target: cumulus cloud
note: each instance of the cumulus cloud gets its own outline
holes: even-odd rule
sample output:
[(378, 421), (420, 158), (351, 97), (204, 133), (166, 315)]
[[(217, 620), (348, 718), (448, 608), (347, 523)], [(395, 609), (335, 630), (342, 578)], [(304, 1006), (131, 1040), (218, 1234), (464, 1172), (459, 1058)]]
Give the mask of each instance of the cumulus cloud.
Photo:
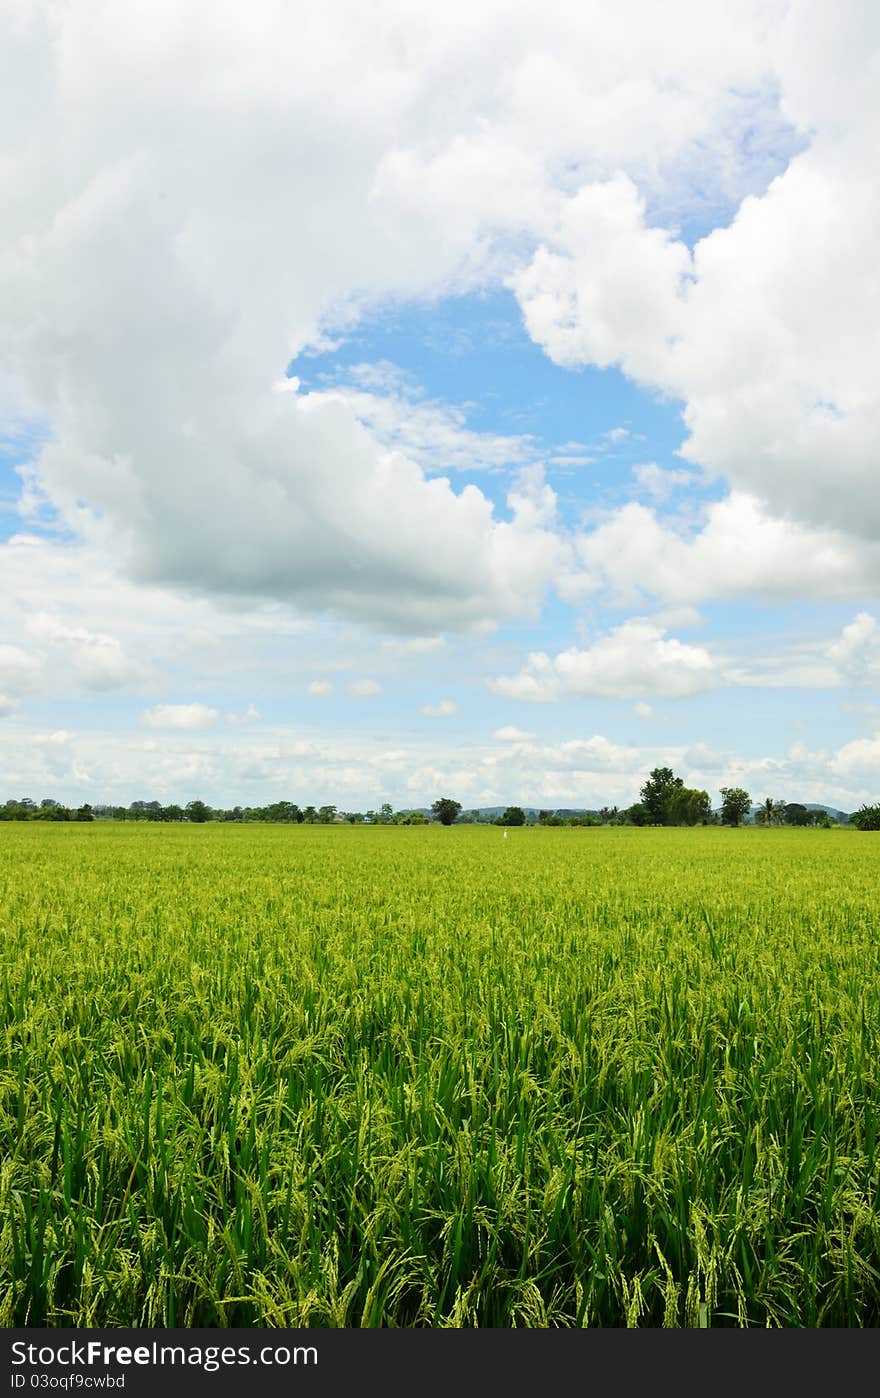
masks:
[(219, 717), (218, 710), (203, 704), (194, 703), (190, 704), (159, 704), (144, 712), (143, 720), (148, 726), (158, 728), (197, 729), (207, 728), (214, 724)]
[(630, 376), (682, 400), (688, 437), (683, 454), (762, 503), (771, 514), (795, 518), (814, 529), (832, 527), (871, 542), (880, 527), (880, 494), (876, 489), (880, 394), (874, 367), (880, 357), (880, 291), (875, 250), (880, 197), (875, 171), (880, 119), (877, 76), (880, 29), (875, 9), (859, 0), (847, 0), (832, 11), (813, 0), (803, 0), (781, 12), (768, 31), (768, 56), (779, 84), (782, 109), (804, 136), (804, 147), (766, 187), (745, 197), (732, 221), (701, 238), (692, 250), (668, 229), (651, 225), (642, 192), (627, 173), (585, 184), (562, 203), (553, 233), (511, 279), (532, 337), (561, 365), (618, 365)]
[(533, 652), (518, 675), (494, 678), (490, 683), (494, 691), (507, 697), (538, 702), (550, 702), (569, 697), (636, 698), (647, 694), (668, 698), (682, 698), (717, 686), (723, 678), (713, 658), (705, 648), (687, 644), (667, 635), (665, 629), (649, 619), (633, 617), (586, 649), (570, 648), (552, 657), (543, 652)]
[(686, 470), (662, 468), (655, 463), (644, 463), (633, 466), (633, 477), (644, 492), (658, 501), (664, 501), (677, 489), (694, 485), (699, 480), (694, 472)]
[[(871, 613), (863, 610), (834, 638), (794, 637), (764, 648), (731, 660), (727, 674), (729, 683), (769, 688), (856, 689), (880, 685), (880, 625)], [(863, 705), (861, 711), (871, 713), (870, 705), (866, 710)]]
[(348, 686), (348, 692), (351, 697), (359, 699), (366, 699), (375, 697), (381, 693), (381, 685), (377, 682), (368, 678), (363, 679), (351, 682)]
[(18, 693), (28, 693), (34, 688), (42, 668), (41, 659), (18, 646), (9, 644), (0, 644), (0, 683)]
[(880, 776), (880, 736), (875, 732), (824, 748), (797, 742), (784, 749), (762, 748), (748, 756), (705, 743), (619, 743), (602, 733), (547, 741), (497, 736), (485, 743), (447, 741), (433, 729), (429, 741), (403, 740), (392, 750), (382, 738), (363, 733), (316, 733), (307, 740), (290, 728), (151, 729), (151, 733), (30, 729), (21, 717), (12, 716), (0, 726), (0, 761), (9, 794), (51, 794), (78, 805), (81, 800), (123, 802), (147, 796), (184, 802), (198, 795), (213, 805), (256, 804), (283, 797), (307, 804), (335, 798), (342, 808), (366, 809), (379, 800), (389, 800), (397, 808), (428, 804), (439, 791), (450, 791), (468, 805), (525, 804), (597, 808), (606, 804), (630, 805), (653, 766), (669, 765), (691, 786), (708, 789), (714, 801), (722, 785), (743, 785), (757, 801), (769, 794), (791, 800), (820, 801), (848, 810), (877, 799)]
[[(562, 206), (555, 241), (561, 252), (542, 245), (527, 266), (510, 276), (510, 283), (521, 305), (528, 331), (556, 363), (569, 367), (589, 362), (603, 369), (616, 364), (633, 377), (657, 383), (674, 339), (682, 332), (682, 290), (692, 271), (689, 249), (663, 229), (646, 226), (645, 200), (630, 177), (622, 173), (607, 181), (586, 185)], [(620, 426), (605, 434), (614, 445), (629, 434)]]
[(494, 734), (495, 739), (504, 742), (526, 742), (530, 740), (534, 737), (533, 733), (521, 729), (513, 725), (506, 725), (496, 730)]
[[(305, 675), (381, 673), (380, 658), (430, 657), (445, 632), (485, 634), (498, 622), (538, 616), (549, 584), (574, 602), (610, 599), (635, 610), (735, 597), (869, 599), (880, 590), (878, 466), (880, 286), (875, 265), (878, 17), (865, 3), (692, 0), (637, 0), (613, 12), (599, 0), (451, 2), (440, 12), (391, 0), (374, 12), (347, 0), (320, 5), (307, 24), (275, 0), (200, 5), (194, 0), (70, 4), (6, 2), (0, 80), (5, 99), (0, 224), (0, 437), (24, 459), (21, 504), (34, 529), (54, 525), (53, 541), (23, 535), (0, 547), (0, 590), (11, 617), (0, 647), (0, 690), (10, 703), (57, 688), (90, 691), (163, 686), (160, 665), (194, 675), (193, 694), (238, 665), (250, 694), (256, 668), (301, 694)], [(642, 464), (634, 478), (645, 496), (568, 535), (528, 435), (476, 431), (477, 414), (432, 399), (389, 364), (363, 364), (309, 392), (285, 374), (296, 355), (340, 343), (366, 314), (507, 284), (519, 299), (528, 332), (556, 363), (612, 365), (684, 407), (685, 459), (731, 492), (686, 521), (665, 519), (659, 508), (688, 473)], [(722, 682), (873, 685), (877, 674), (875, 623), (864, 611), (836, 638), (790, 656), (736, 659), (675, 639), (676, 622), (634, 620), (592, 643), (558, 653), (553, 641), (505, 684), (534, 697), (680, 695)], [(327, 614), (394, 634), (388, 648), (293, 651), (305, 615)], [(644, 452), (622, 405), (596, 445), (571, 440), (548, 454), (555, 470)], [(184, 729), (165, 776), (221, 781), (218, 750)], [(358, 791), (360, 758), (289, 751), (289, 760)], [(252, 729), (219, 729), (269, 781), (277, 755)], [(417, 769), (485, 789), (465, 753)], [(505, 469), (504, 488), (471, 482), (461, 472)], [(568, 771), (558, 753), (541, 770)]]
[(101, 689), (111, 678), (122, 689), (159, 700), (169, 696), (168, 670), (173, 672), (175, 694), (188, 689), (204, 695), (207, 686), (221, 685), (224, 693), (209, 701), (224, 709), (229, 706), (229, 686), (247, 702), (253, 697), (259, 703), (264, 687), (281, 687), (288, 693), (299, 687), (303, 674), (348, 664), (350, 642), (333, 623), (306, 620), (275, 604), (223, 605), (221, 599), (191, 596), (166, 588), (139, 586), (117, 572), (108, 551), (88, 543), (19, 534), (0, 546), (0, 594), (3, 598), (4, 643), (13, 645), (17, 654), (27, 656), (27, 673), (8, 681), (0, 674), (0, 689), (9, 693), (57, 699), (83, 692), (100, 704)]
[(293, 355), (349, 331), (366, 307), (482, 287), (512, 275), (532, 332), (552, 353), (558, 302), (574, 320), (567, 357), (624, 358), (631, 373), (656, 375), (680, 328), (682, 287), (694, 270), (676, 237), (646, 223), (647, 204), (670, 213), (695, 195), (717, 210), (765, 188), (793, 142), (766, 39), (777, 13), (773, 0), (750, 0), (733, 15), (724, 3), (640, 3), (616, 21), (598, 1), (469, 5), (455, 0), (439, 16), (395, 1), (369, 17), (349, 0), (329, 0), (306, 26), (272, 0), (214, 6), (208, 20), (196, 0), (155, 0), (147, 23), (136, 5), (100, 2), (89, 6), (14, 5), (7, 17), (0, 83), (8, 94), (0, 293), (4, 306), (4, 381), (17, 384), (50, 435), (27, 477), (26, 496), (36, 510), (46, 501), (76, 533), (100, 540), (132, 576), (184, 589), (277, 599), (398, 630), (460, 629), (535, 612), (565, 557), (553, 525), (523, 509), (519, 491), (500, 509), (481, 491), (425, 471), (528, 460), (527, 442), (473, 433), (451, 411), (426, 402), (402, 411), (400, 384), (363, 380), (358, 401), (338, 392), (271, 392)]
[[(675, 614), (631, 618), (586, 649), (572, 647), (552, 657), (543, 652), (531, 653), (519, 673), (490, 680), (493, 691), (518, 700), (549, 702), (576, 697), (627, 698), (642, 695), (658, 698), (681, 698), (720, 686), (775, 689), (843, 689), (880, 685), (880, 624), (870, 612), (859, 613), (834, 639), (801, 636), (777, 637), (770, 647), (759, 637), (740, 642), (739, 649), (729, 647), (723, 656), (702, 646), (687, 645), (668, 635), (668, 627), (676, 622)], [(653, 707), (642, 699), (634, 705), (635, 716), (646, 721), (655, 717)], [(684, 613), (677, 618), (679, 626), (698, 619)], [(499, 730), (495, 737), (518, 733), (518, 729)]]
[(855, 542), (838, 529), (800, 524), (794, 520), (772, 517), (755, 497), (737, 492), (710, 504), (695, 528), (676, 526), (645, 505), (634, 501), (612, 512), (599, 525), (575, 540), (579, 565), (561, 585), (570, 596), (603, 589), (627, 603), (648, 595), (676, 604), (739, 596), (782, 598), (813, 597), (820, 599), (861, 597), (880, 586), (880, 546), (870, 542)]
[(843, 682), (858, 686), (874, 684), (880, 685), (880, 623), (870, 612), (862, 611), (844, 627), (840, 636), (828, 649), (828, 658), (838, 671)]
[(141, 686), (151, 679), (150, 668), (127, 656), (118, 638), (107, 634), (93, 631), (84, 626), (70, 625), (60, 618), (45, 612), (39, 612), (27, 619), (27, 628), (31, 635), (63, 653), (72, 665), (78, 679), (86, 689), (99, 692), (130, 686)]
[(872, 782), (876, 796), (877, 785), (880, 780), (880, 733), (872, 737), (856, 739), (845, 744), (832, 756), (830, 763), (831, 770), (840, 777), (863, 781), (867, 778)]
[(311, 682), (307, 685), (306, 692), (311, 698), (325, 698), (330, 696), (334, 692), (334, 687), (333, 683), (329, 681), (316, 680)]
[(425, 704), (420, 710), (423, 715), (434, 718), (450, 717), (457, 712), (457, 706), (453, 701), (447, 700), (442, 700), (435, 704)]

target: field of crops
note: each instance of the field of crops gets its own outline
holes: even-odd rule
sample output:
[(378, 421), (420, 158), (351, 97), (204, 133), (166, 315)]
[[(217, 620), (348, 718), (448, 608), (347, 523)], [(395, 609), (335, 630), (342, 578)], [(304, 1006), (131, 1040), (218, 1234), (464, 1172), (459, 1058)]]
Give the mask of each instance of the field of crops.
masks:
[(880, 838), (847, 831), (566, 829), (439, 828), (92, 825), (0, 827), (3, 1052), (0, 1064), (0, 1325), (321, 1326), (878, 1325), (880, 1318)]

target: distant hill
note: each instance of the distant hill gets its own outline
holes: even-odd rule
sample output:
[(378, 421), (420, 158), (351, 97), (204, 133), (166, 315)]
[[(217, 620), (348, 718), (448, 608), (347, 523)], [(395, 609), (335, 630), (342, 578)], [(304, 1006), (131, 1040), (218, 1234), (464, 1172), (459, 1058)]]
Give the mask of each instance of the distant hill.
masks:
[(819, 803), (813, 803), (805, 802), (806, 809), (813, 811), (821, 811), (825, 812), (833, 819), (841, 823), (846, 823), (851, 819), (851, 814)]
[[(850, 820), (850, 813), (829, 806), (821, 803), (803, 802), (791, 804), (799, 804), (809, 811), (825, 812), (835, 821), (845, 824)], [(753, 803), (750, 809), (750, 818), (753, 819), (762, 806)], [(721, 808), (717, 807), (714, 813), (720, 815)]]
[[(549, 810), (552, 815), (563, 817), (582, 816), (589, 815), (594, 816), (598, 814), (598, 810), (583, 808), (559, 808), (522, 806), (527, 819), (537, 819), (541, 810)], [(490, 820), (501, 816), (508, 808), (507, 804), (489, 807), (471, 808), (463, 810), (462, 814), (480, 820)], [(519, 804), (515, 802), (509, 804)]]

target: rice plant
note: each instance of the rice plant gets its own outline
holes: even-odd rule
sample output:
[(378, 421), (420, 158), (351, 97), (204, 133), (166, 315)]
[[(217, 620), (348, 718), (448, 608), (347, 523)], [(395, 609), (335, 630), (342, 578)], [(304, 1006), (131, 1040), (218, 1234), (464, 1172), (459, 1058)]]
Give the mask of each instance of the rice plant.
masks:
[(859, 1326), (880, 1324), (880, 1154), (878, 1150), (880, 847), (872, 837), (839, 831), (521, 829), (504, 842), (495, 828), (96, 825), (0, 828), (0, 910), (3, 1046), (0, 1068), (0, 1322), (5, 1326)]

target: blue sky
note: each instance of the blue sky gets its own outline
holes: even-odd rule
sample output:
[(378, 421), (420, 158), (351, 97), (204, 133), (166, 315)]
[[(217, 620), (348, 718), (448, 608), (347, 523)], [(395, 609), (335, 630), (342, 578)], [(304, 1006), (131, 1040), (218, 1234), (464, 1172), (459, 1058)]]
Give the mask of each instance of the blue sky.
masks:
[(877, 491), (879, 286), (874, 249), (878, 199), (873, 167), (880, 110), (868, 71), (880, 37), (866, 8), (847, 2), (845, 22), (760, 0), (733, 18), (725, 5), (630, 3), (626, 23), (596, 4), (449, 6), (441, 18), (393, 4), (365, 32), (345, 0), (331, 0), (308, 35), (266, 0), (250, 16), (206, 23), (199, 6), (161, 1), (146, 44), (125, 4), (101, 16), (24, 14), (8, 45), (7, 208), (0, 230), (0, 287), (8, 323), (0, 366), (0, 770), (9, 794), (115, 801), (150, 798), (253, 804), (280, 797), (349, 808), (424, 805), (446, 793), (468, 804), (627, 805), (653, 765), (670, 763), (692, 784), (853, 808), (880, 795), (880, 508)]

